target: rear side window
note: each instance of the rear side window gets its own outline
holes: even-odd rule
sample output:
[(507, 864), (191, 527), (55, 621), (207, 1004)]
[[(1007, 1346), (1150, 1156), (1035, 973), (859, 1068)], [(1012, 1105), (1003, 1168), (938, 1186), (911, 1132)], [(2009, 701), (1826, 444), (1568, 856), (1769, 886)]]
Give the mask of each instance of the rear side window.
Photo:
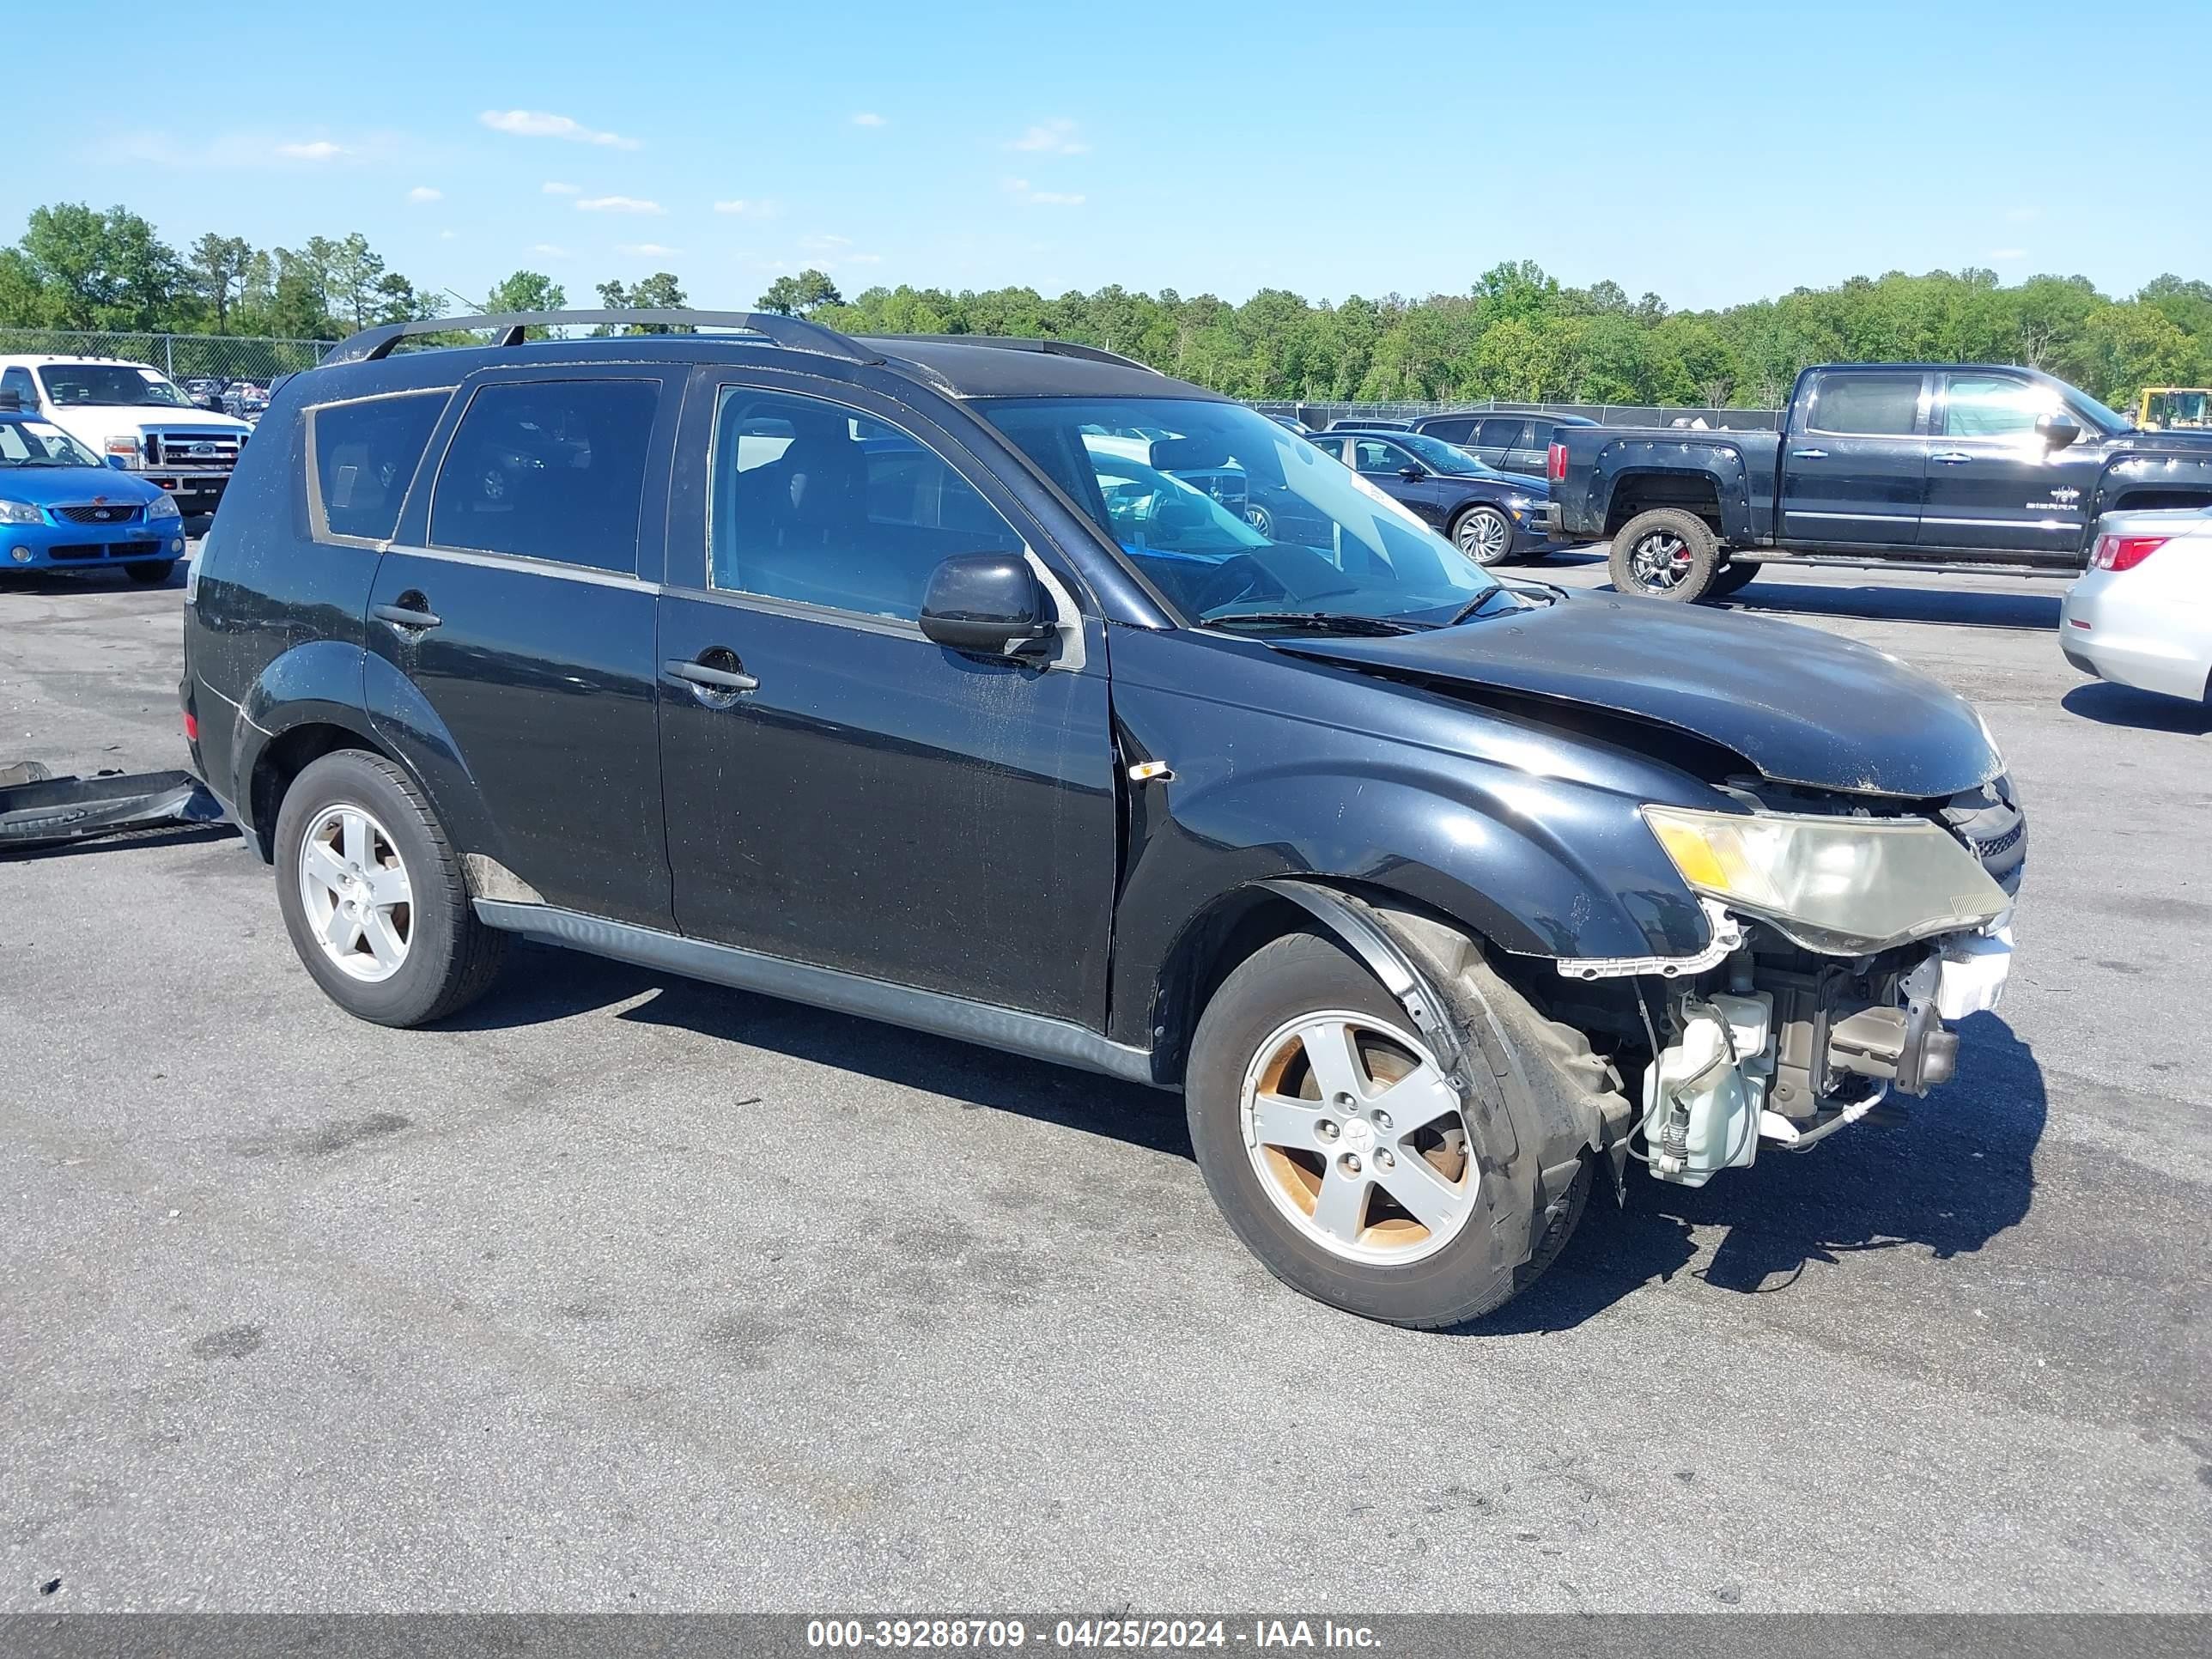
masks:
[(476, 390), (445, 453), (432, 498), (428, 539), (435, 546), (524, 556), (627, 575), (636, 574), (641, 501), (659, 390), (653, 381), (592, 380), (490, 383)]
[(388, 540), (395, 532), (404, 501), (430, 436), (450, 398), (449, 387), (316, 407), (308, 413), (314, 539), (374, 542)]
[(1911, 435), (1915, 429), (1922, 387), (1920, 374), (1854, 374), (1822, 375), (1818, 383), (1811, 428), (1835, 434), (1869, 435)]
[(1419, 428), (1428, 434), (1449, 443), (1460, 444), (1467, 442), (1472, 435), (1476, 423), (1472, 419), (1445, 419), (1427, 422)]
[(1478, 441), (1483, 447), (1506, 448), (1512, 447), (1516, 441), (1522, 428), (1525, 416), (1484, 420), (1480, 426)]

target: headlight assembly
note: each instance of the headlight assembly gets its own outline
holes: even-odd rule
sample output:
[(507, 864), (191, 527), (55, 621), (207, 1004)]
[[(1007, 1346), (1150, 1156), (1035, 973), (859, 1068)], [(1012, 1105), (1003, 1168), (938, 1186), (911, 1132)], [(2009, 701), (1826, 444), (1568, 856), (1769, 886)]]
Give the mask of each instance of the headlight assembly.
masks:
[(159, 494), (155, 501), (148, 507), (145, 515), (149, 520), (159, 520), (178, 519), (182, 516), (179, 504), (172, 495), (164, 490)]
[(44, 524), (45, 520), (40, 508), (27, 503), (0, 499), (0, 524), (28, 525), (33, 526)]
[(1923, 937), (1985, 926), (2008, 909), (2011, 902), (1967, 849), (1941, 826), (1923, 819), (1716, 813), (1645, 805), (1642, 815), (1686, 884), (1742, 912), (1768, 920), (1806, 948), (1831, 954), (1864, 955)]

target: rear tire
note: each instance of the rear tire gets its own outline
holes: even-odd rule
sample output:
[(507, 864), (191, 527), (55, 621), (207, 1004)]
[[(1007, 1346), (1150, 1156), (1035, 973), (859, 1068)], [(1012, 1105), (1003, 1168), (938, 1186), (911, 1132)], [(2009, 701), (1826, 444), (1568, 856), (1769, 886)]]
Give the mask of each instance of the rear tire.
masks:
[(145, 561), (131, 562), (125, 566), (125, 574), (134, 583), (148, 586), (158, 585), (167, 581), (172, 574), (175, 561)]
[(284, 795), (273, 837), (278, 898), (288, 931), (307, 970), (335, 1003), (361, 1019), (396, 1027), (413, 1027), (448, 1017), (479, 998), (495, 978), (508, 949), (508, 935), (485, 927), (474, 915), (459, 860), (424, 797), (404, 772), (385, 757), (362, 750), (343, 750), (320, 757), (302, 770)]
[(1613, 586), (1620, 592), (1686, 603), (1705, 597), (1711, 586), (1720, 557), (1717, 538), (1705, 521), (1685, 509), (1669, 507), (1650, 510), (1634, 516), (1613, 535), (1607, 564)]
[[(1358, 1316), (1419, 1329), (1457, 1326), (1495, 1310), (1536, 1279), (1565, 1245), (1580, 1216), (1589, 1182), (1587, 1163), (1528, 1254), (1532, 1216), (1523, 1188), (1504, 1176), (1483, 1125), (1509, 1114), (1489, 1067), (1473, 1068), (1477, 1100), (1451, 1092), (1404, 1011), (1364, 967), (1333, 940), (1303, 932), (1272, 941), (1233, 970), (1208, 1004), (1195, 1033), (1185, 1078), (1188, 1123), (1200, 1170), (1226, 1221), (1261, 1262), (1291, 1287)], [(1328, 1041), (1347, 1033), (1353, 1058), (1346, 1073), (1326, 1060)], [(1365, 1182), (1347, 1210), (1340, 1196), (1347, 1157)]]

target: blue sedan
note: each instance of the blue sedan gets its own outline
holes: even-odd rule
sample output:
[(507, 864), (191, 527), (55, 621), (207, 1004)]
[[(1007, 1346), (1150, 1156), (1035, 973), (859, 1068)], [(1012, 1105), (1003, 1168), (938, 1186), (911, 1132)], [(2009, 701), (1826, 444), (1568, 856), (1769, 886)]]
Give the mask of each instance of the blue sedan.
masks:
[(35, 414), (0, 407), (0, 571), (46, 568), (85, 569), (120, 564), (132, 580), (153, 585), (166, 580), (186, 544), (177, 501), (155, 484), (106, 465), (80, 441)]

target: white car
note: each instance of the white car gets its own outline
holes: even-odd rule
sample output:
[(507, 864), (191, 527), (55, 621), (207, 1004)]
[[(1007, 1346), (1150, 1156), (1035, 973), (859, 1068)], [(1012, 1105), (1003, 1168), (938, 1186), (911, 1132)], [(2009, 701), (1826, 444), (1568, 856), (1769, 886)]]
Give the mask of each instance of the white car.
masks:
[(2062, 609), (2061, 642), (2065, 657), (2075, 667), (2108, 681), (2183, 699), (2212, 703), (2212, 507), (2112, 513), (2100, 520), (2091, 565), (2067, 594)]
[(252, 428), (246, 421), (196, 406), (189, 395), (152, 367), (121, 360), (54, 356), (0, 356), (0, 403), (11, 394), (24, 411), (35, 413), (80, 441), (110, 464), (133, 472), (171, 494), (187, 517), (213, 514)]

